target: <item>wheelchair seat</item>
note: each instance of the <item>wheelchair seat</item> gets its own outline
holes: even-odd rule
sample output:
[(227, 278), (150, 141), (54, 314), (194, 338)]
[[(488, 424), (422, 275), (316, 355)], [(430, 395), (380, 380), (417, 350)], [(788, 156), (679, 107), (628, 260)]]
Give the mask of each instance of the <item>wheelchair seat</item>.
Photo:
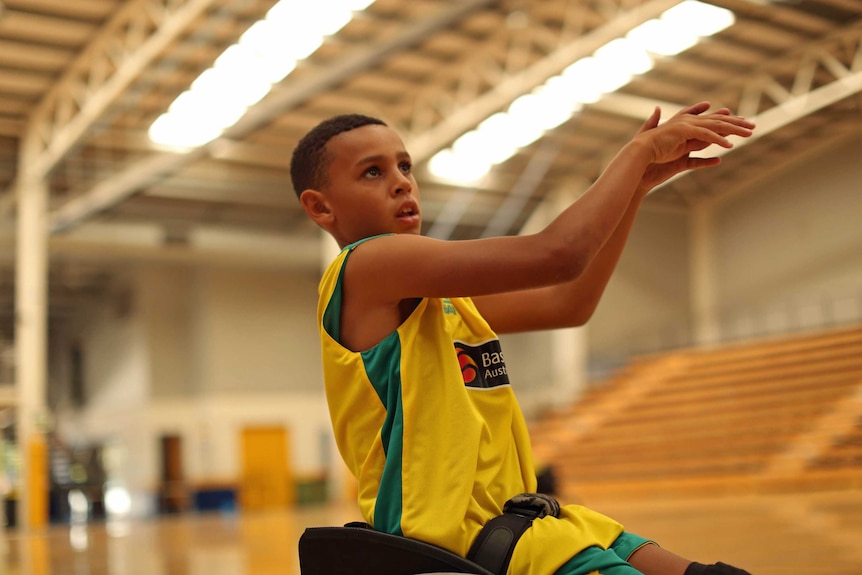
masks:
[(306, 529), (299, 540), (300, 575), (413, 575), (450, 574), (495, 575), (482, 567), (445, 549), (416, 540), (375, 531), (365, 524), (354, 523), (341, 527), (314, 527)]

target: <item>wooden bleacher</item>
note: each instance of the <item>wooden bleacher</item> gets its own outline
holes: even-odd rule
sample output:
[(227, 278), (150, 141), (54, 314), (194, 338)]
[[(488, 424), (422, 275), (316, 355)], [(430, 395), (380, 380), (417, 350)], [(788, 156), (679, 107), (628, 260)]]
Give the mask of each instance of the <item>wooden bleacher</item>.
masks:
[(862, 327), (847, 328), (702, 349), (683, 350), (636, 360), (608, 381), (598, 385), (571, 406), (547, 412), (530, 429), (539, 462), (553, 461), (563, 495), (578, 497), (593, 493), (685, 495), (721, 492), (769, 492), (862, 487)]

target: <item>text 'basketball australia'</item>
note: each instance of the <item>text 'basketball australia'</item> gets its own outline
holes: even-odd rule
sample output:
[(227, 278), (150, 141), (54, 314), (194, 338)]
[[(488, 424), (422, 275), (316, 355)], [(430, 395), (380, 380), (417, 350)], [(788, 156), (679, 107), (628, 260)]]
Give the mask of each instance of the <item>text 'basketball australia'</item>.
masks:
[(472, 346), (459, 341), (454, 344), (465, 385), (469, 387), (480, 388), (490, 388), (510, 384), (505, 363), (499, 340), (492, 340), (476, 346)]

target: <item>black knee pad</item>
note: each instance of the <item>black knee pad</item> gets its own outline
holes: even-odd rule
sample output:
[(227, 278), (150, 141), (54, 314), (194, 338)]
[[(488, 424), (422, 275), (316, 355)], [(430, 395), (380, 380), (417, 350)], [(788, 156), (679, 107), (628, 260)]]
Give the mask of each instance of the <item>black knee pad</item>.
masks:
[(692, 562), (685, 571), (685, 575), (751, 575), (750, 573), (742, 569), (720, 562), (713, 564), (706, 565), (695, 562)]

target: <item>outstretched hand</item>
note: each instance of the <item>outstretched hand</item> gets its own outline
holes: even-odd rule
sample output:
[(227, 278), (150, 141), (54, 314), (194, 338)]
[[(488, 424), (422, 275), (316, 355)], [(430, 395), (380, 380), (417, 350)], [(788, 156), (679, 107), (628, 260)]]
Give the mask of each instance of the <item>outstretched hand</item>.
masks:
[(753, 132), (754, 124), (744, 118), (732, 114), (726, 107), (705, 114), (711, 105), (707, 102), (700, 102), (681, 110), (659, 127), (661, 111), (657, 106), (653, 113), (644, 123), (634, 138), (644, 141), (652, 153), (653, 160), (642, 177), (640, 188), (644, 193), (679, 173), (689, 170), (714, 166), (720, 163), (720, 157), (703, 158), (691, 157), (690, 153), (702, 150), (713, 144), (732, 149), (733, 145), (726, 137), (730, 135), (749, 137)]

